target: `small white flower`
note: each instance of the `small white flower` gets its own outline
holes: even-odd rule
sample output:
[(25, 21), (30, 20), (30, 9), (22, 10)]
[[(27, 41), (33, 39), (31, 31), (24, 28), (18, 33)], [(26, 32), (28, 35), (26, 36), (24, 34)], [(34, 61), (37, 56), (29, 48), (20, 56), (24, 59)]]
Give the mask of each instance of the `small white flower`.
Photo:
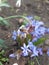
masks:
[(17, 0), (16, 5), (16, 7), (20, 7), (21, 5), (21, 0)]
[(12, 64), (15, 65), (19, 65), (16, 63)]
[(19, 29), (25, 28), (24, 24), (23, 26), (22, 24)]
[(18, 37), (21, 33), (20, 29), (18, 29), (17, 34)]

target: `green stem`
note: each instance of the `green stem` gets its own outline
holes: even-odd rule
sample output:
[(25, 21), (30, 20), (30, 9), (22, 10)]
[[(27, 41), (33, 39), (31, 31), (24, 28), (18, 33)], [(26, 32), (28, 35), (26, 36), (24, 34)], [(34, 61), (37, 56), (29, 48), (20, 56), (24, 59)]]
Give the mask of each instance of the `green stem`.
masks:
[(30, 21), (28, 20), (29, 19), (24, 16), (20, 15), (13, 15), (15, 16), (10, 16), (3, 19), (7, 19), (16, 18), (23, 18), (30, 23)]
[(38, 65), (40, 65), (39, 61), (38, 61), (37, 57), (35, 57), (36, 61), (37, 61)]

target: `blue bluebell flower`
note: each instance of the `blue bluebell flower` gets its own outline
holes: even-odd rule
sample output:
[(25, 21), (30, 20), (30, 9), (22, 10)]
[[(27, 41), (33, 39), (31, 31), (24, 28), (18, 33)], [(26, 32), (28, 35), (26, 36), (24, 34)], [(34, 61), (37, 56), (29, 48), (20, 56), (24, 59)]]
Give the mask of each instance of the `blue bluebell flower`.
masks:
[(39, 32), (40, 30), (41, 35), (45, 35), (46, 31), (46, 28), (44, 27), (39, 27)]
[(23, 50), (22, 53), (23, 56), (28, 56), (28, 52), (30, 52), (32, 51), (28, 49), (25, 43), (24, 42), (23, 47), (20, 48)]
[(32, 35), (35, 36), (36, 41), (43, 36), (41, 34), (40, 32), (37, 31), (39, 30), (32, 32)]
[(27, 16), (28, 19), (32, 20), (33, 18), (33, 16)]
[(34, 47), (33, 43), (30, 41), (28, 41), (28, 43), (27, 47), (30, 48), (31, 51), (33, 51)]
[(17, 36), (17, 32), (14, 30), (12, 33), (12, 39), (15, 40), (16, 40)]
[(49, 33), (49, 28), (47, 28), (47, 32)]
[(44, 23), (40, 21), (36, 21), (35, 28), (35, 30), (42, 25), (43, 27)]
[(37, 47), (34, 45), (33, 44), (33, 43), (29, 41), (27, 47), (29, 47), (32, 52), (32, 53), (31, 57), (35, 56), (39, 56), (38, 55)]
[(16, 40), (16, 36), (12, 36), (12, 39), (15, 40)]
[(28, 23), (24, 26), (27, 28), (31, 25)]
[(39, 54), (42, 55), (43, 55), (43, 53), (42, 48), (39, 48), (37, 49)]
[(9, 57), (11, 58), (15, 58), (16, 57), (14, 53), (12, 54), (10, 54)]
[(36, 24), (36, 20), (35, 19), (31, 21), (32, 26), (35, 26)]
[(34, 34), (35, 34), (36, 38), (37, 37), (41, 35), (41, 32), (37, 29)]
[(35, 30), (39, 28), (38, 27), (42, 25), (43, 27), (44, 23), (40, 21), (36, 21), (35, 19), (33, 20), (31, 21), (33, 22), (31, 22), (34, 27), (35, 25)]
[(41, 38), (44, 34), (45, 36), (46, 30), (46, 28), (42, 26), (41, 26), (35, 30), (33, 34), (34, 35), (38, 38)]
[(31, 56), (31, 57), (38, 56), (38, 52), (36, 47), (35, 45)]
[(42, 37), (41, 31), (40, 33), (37, 29), (37, 31), (34, 31), (36, 32), (32, 35), (36, 36), (37, 40)]
[(20, 29), (18, 29), (17, 34), (18, 37), (21, 33)]
[(32, 42), (35, 42), (39, 39), (36, 37), (32, 39)]

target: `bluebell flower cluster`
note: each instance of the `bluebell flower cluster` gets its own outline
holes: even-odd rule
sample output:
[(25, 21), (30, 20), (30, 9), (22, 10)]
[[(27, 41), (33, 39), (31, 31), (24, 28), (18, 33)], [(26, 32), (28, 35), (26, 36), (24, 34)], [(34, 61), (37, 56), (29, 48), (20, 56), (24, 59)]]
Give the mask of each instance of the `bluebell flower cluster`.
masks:
[(32, 44), (33, 43), (29, 41), (27, 47), (25, 43), (24, 42), (24, 46), (20, 48), (24, 51), (22, 51), (23, 56), (28, 56), (29, 52), (32, 53), (30, 57), (38, 56), (38, 52), (37, 47)]
[[(12, 39), (15, 40), (16, 40), (17, 36), (22, 35), (20, 36), (26, 37), (23, 35), (27, 33), (20, 31), (20, 29), (25, 28), (28, 30), (28, 29), (30, 25), (33, 26), (35, 27), (33, 31), (29, 32), (31, 35), (36, 36), (31, 40), (33, 41), (29, 41), (28, 39), (28, 44), (27, 46), (24, 42), (23, 47), (21, 47), (22, 51), (22, 56), (28, 56), (30, 52), (31, 54), (30, 58), (31, 57), (37, 56), (40, 55), (38, 54), (43, 55), (43, 53), (42, 48), (38, 48), (32, 43), (36, 42), (36, 41), (47, 33), (49, 33), (49, 28), (44, 27), (44, 23), (41, 21), (39, 21), (32, 18), (34, 17), (30, 16), (27, 16), (27, 17), (30, 21), (31, 22), (25, 25), (26, 26), (22, 25), (18, 30), (19, 31), (15, 31), (15, 29), (12, 33)], [(15, 57), (13, 53), (12, 55), (9, 56), (11, 57)], [(49, 51), (48, 49), (47, 54), (49, 57)], [(30, 24), (30, 23), (31, 23), (32, 24)]]
[(35, 26), (35, 28), (33, 32), (30, 32), (30, 35), (31, 33), (34, 37), (35, 36), (37, 37), (32, 40), (34, 42), (38, 40), (40, 38), (46, 34), (44, 33), (49, 33), (49, 28), (45, 27), (44, 28), (44, 23), (41, 21), (36, 20), (30, 17), (30, 16), (27, 18), (32, 20), (30, 21), (31, 22), (25, 25), (27, 26), (30, 26), (28, 25), (31, 23), (32, 27), (33, 26)]

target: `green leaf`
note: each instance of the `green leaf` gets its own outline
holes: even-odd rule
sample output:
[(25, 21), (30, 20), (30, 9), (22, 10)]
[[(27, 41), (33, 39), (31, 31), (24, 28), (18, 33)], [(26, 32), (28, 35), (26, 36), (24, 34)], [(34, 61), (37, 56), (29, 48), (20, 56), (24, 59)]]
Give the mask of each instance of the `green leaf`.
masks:
[(32, 43), (37, 46), (38, 45), (44, 43), (44, 41), (47, 39), (43, 38), (41, 38), (37, 40), (37, 42)]
[(28, 63), (28, 65), (34, 65), (35, 63), (31, 60), (29, 60)]
[(2, 17), (0, 17), (0, 25), (10, 26), (10, 24), (6, 21), (8, 20), (6, 20)]
[(25, 13), (23, 13), (23, 16), (27, 16), (27, 14)]
[(6, 0), (2, 0), (1, 3), (8, 3), (8, 1)]
[(1, 58), (2, 58), (1, 54), (0, 57)]
[(5, 52), (3, 49), (0, 53), (0, 55), (3, 55)]
[(0, 40), (0, 47), (3, 48), (7, 48), (7, 45), (5, 45), (5, 41), (1, 39)]
[(34, 16), (35, 21), (36, 20), (40, 20), (42, 18), (38, 16)]
[(9, 7), (11, 6), (5, 3), (2, 3), (1, 2), (0, 7)]
[(5, 54), (5, 50), (1, 50), (3, 51), (0, 51), (0, 60), (1, 64), (3, 62), (8, 62), (10, 60), (8, 58), (4, 56)]
[(4, 62), (8, 61), (10, 59), (6, 58), (2, 58), (1, 61)]
[(1, 61), (0, 60), (0, 65), (3, 65)]
[(28, 21), (24, 20), (22, 23), (22, 25), (24, 25), (28, 24)]

